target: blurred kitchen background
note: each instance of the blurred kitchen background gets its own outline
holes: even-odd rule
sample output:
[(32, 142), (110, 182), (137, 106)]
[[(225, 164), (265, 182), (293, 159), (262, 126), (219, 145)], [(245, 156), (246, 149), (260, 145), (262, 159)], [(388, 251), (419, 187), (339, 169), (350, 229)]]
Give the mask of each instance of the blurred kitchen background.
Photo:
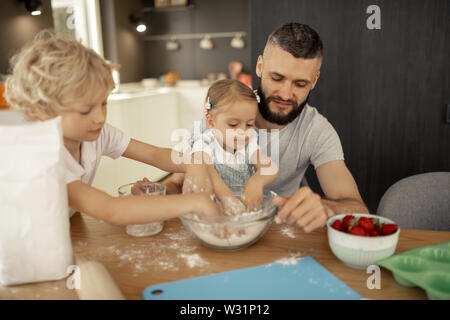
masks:
[[(446, 0), (279, 0), (30, 0), (2, 0), (0, 4), (0, 78), (8, 73), (9, 57), (40, 30), (53, 27), (58, 34), (79, 39), (115, 65), (114, 75), (119, 87), (109, 98), (108, 122), (121, 128), (135, 138), (161, 146), (178, 146), (180, 140), (172, 134), (176, 128), (186, 128), (201, 116), (203, 103), (208, 85), (216, 79), (233, 77), (254, 86), (258, 85), (254, 70), (257, 57), (261, 54), (268, 34), (278, 25), (293, 21), (305, 23), (313, 27), (321, 36), (325, 49), (325, 58), (318, 84), (309, 100), (335, 127), (342, 141), (347, 165), (354, 176), (370, 210), (374, 212), (383, 193), (398, 180), (419, 173), (437, 171), (450, 171), (450, 53), (450, 1)], [(164, 172), (123, 159), (114, 162), (104, 158), (93, 185), (115, 195), (118, 185), (146, 176), (155, 181), (164, 176)], [(369, 14), (367, 8), (375, 3), (380, 9), (381, 29), (369, 29), (366, 24)], [(322, 192), (311, 167), (307, 174), (308, 182), (315, 191)]]

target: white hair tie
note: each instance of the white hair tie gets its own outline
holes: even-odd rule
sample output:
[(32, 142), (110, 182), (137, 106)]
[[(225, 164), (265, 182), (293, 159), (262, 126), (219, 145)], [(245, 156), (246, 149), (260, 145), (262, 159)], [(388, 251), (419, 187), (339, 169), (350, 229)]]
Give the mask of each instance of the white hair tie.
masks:
[(259, 94), (258, 96), (257, 90), (252, 91), (254, 92), (257, 102), (260, 103), (261, 100)]
[(210, 102), (210, 98), (208, 95), (207, 102), (205, 104), (205, 114), (208, 114), (209, 110), (211, 110), (212, 106)]

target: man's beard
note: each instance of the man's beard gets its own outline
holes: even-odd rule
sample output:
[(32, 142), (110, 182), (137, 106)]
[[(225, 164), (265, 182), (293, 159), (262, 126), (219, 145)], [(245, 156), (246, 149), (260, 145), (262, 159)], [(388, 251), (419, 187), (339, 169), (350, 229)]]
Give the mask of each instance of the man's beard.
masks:
[[(304, 107), (307, 103), (310, 95), (310, 91), (304, 102), (299, 106), (296, 101), (291, 99), (285, 100), (278, 96), (270, 96), (266, 98), (262, 90), (260, 85), (257, 91), (260, 98), (260, 102), (258, 105), (259, 111), (263, 118), (267, 121), (280, 125), (286, 125), (296, 119), (302, 111)], [(269, 107), (268, 103), (275, 100), (286, 103), (290, 103), (293, 108), (289, 113), (285, 115), (281, 115), (277, 113), (272, 112)]]

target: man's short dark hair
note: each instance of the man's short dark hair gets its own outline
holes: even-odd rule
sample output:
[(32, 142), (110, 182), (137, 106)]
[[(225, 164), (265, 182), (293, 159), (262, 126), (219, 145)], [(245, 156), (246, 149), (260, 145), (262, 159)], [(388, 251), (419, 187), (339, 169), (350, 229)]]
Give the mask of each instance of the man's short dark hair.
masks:
[(307, 25), (298, 23), (287, 23), (275, 29), (269, 36), (266, 45), (274, 45), (279, 47), (293, 55), (296, 58), (312, 59), (317, 58), (322, 62), (323, 52), (323, 44), (317, 32)]

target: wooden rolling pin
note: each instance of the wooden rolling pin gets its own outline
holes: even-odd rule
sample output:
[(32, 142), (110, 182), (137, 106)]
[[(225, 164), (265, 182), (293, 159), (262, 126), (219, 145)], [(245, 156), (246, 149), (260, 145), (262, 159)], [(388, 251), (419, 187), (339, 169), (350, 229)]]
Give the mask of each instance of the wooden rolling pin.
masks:
[(75, 264), (79, 267), (80, 277), (80, 288), (76, 290), (80, 300), (123, 300), (125, 299), (122, 293), (107, 270), (104, 265), (96, 261), (89, 260), (83, 257), (75, 256)]

